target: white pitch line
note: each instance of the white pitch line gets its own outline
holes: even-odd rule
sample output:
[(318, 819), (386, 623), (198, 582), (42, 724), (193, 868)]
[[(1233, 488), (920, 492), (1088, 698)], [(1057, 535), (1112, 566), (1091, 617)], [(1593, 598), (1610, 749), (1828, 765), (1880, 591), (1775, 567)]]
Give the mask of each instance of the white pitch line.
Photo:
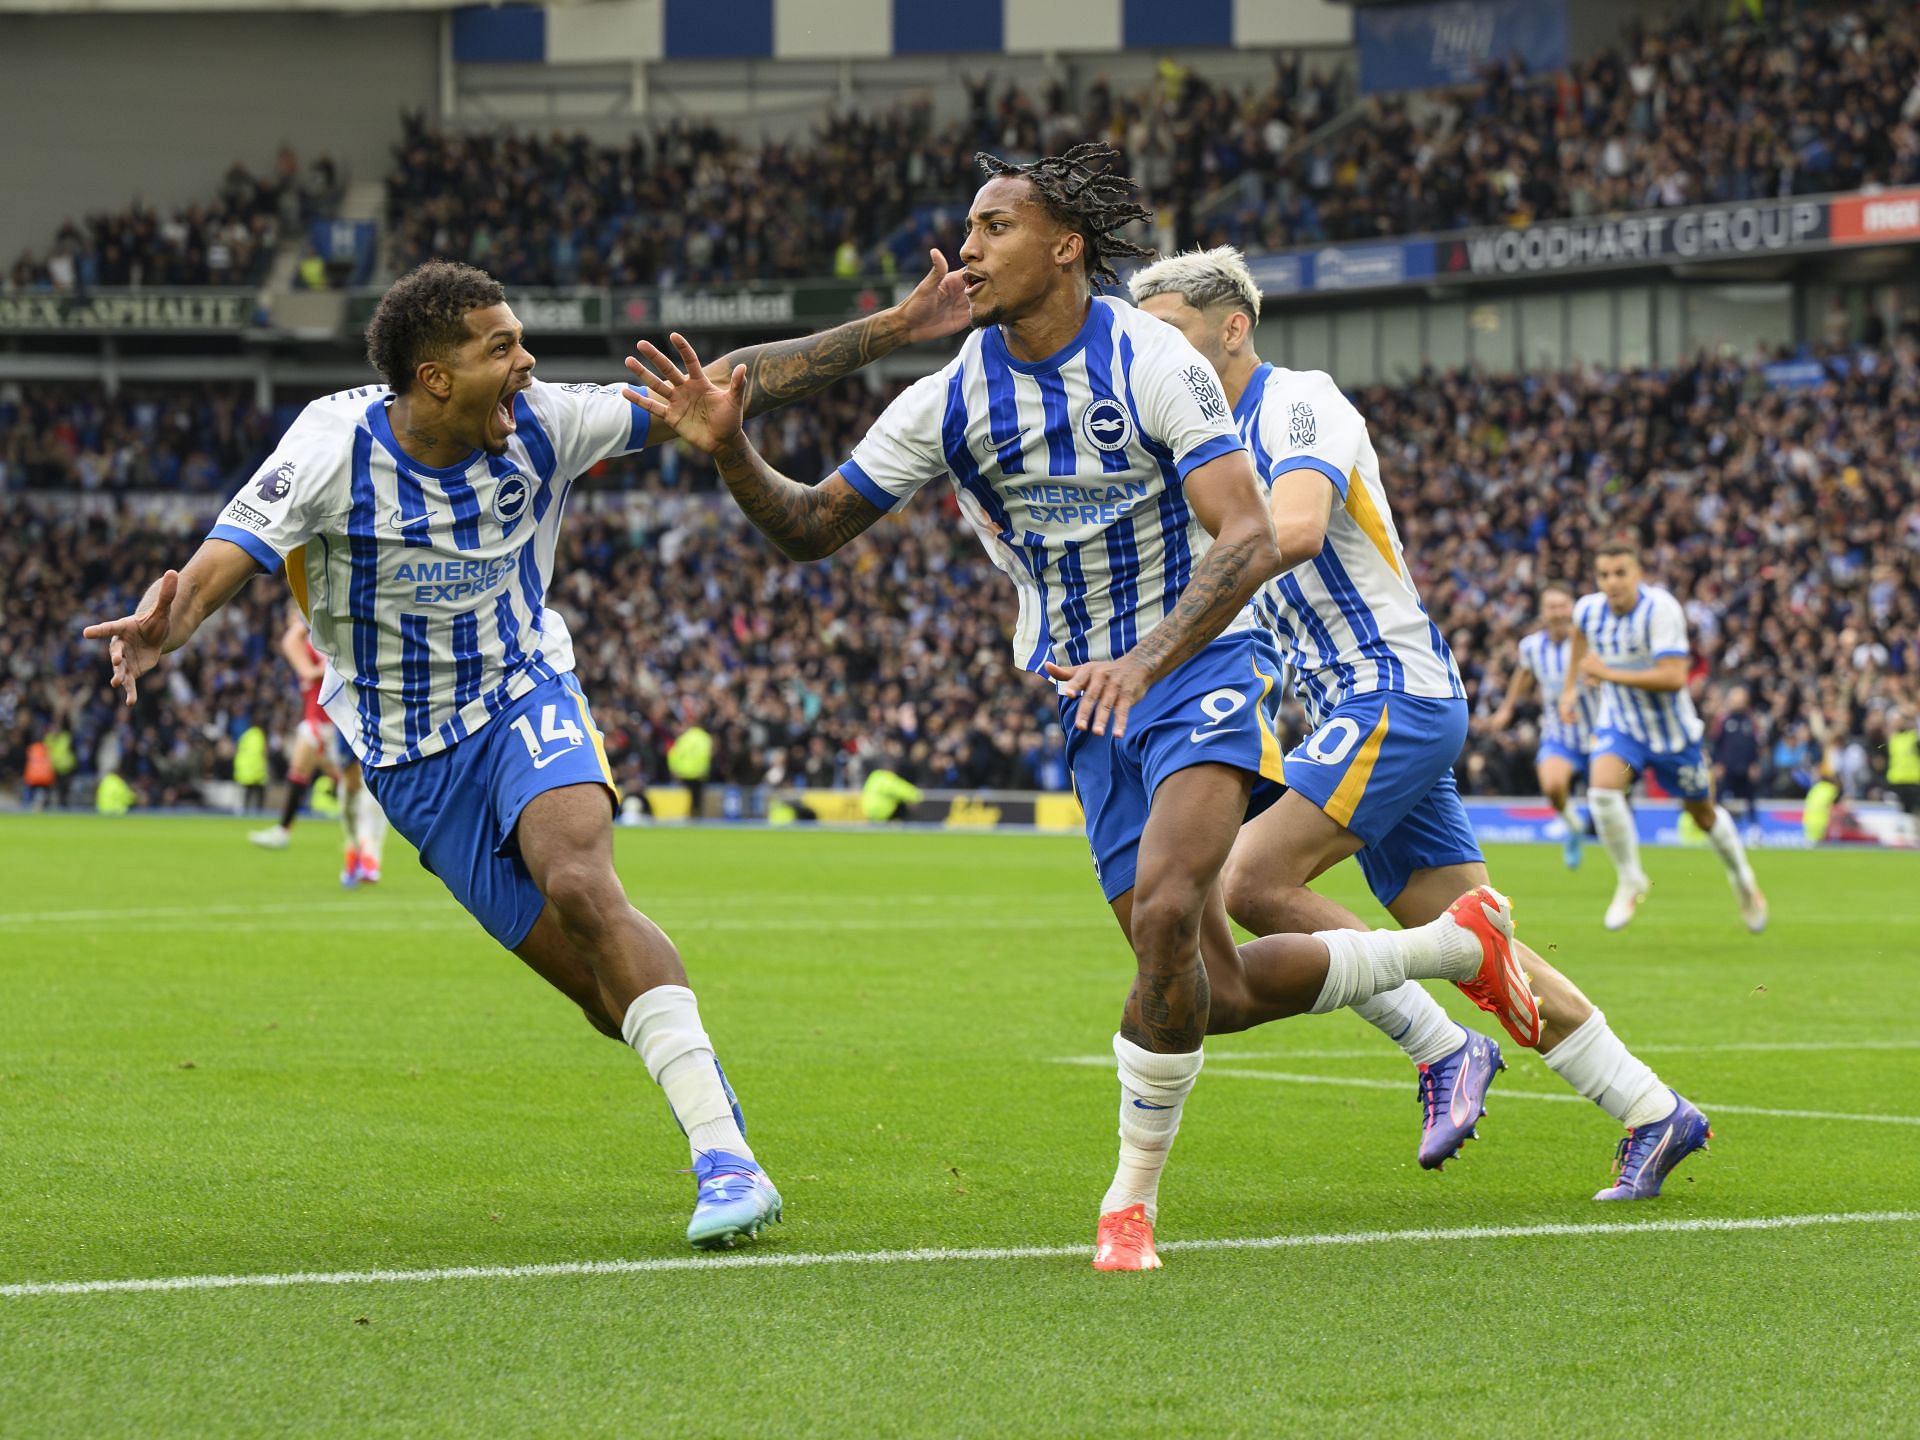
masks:
[[(1212, 1076), (1283, 1083), (1402, 1092), (1408, 1089), (1407, 1082), (1357, 1077), (1341, 1077), (1209, 1066), (1202, 1073)], [(1831, 1112), (1792, 1108), (1759, 1107), (1698, 1101), (1694, 1102), (1707, 1114), (1738, 1114), (1772, 1117), (1920, 1126), (1920, 1116)], [(1503, 1087), (1496, 1092), (1499, 1104), (1511, 1099), (1556, 1103), (1591, 1104), (1578, 1094), (1529, 1091)], [(1103, 1067), (1113, 1065), (1111, 1057), (1097, 1056), (1061, 1057), (1055, 1063)]]
[[(1643, 1044), (1632, 1047), (1636, 1052), (1676, 1054), (1742, 1053), (1832, 1053), (1862, 1051), (1920, 1051), (1920, 1039), (1893, 1040), (1750, 1042), (1702, 1044)], [(1271, 1051), (1208, 1051), (1208, 1060), (1241, 1061), (1289, 1061), (1297, 1059), (1402, 1059), (1389, 1044), (1367, 1048), (1341, 1049), (1294, 1049)]]
[[(415, 1269), (188, 1276), (82, 1281), (0, 1284), (0, 1299), (96, 1294), (403, 1283), (477, 1279), (523, 1279), (625, 1275), (728, 1269), (781, 1269), (838, 1266), (1037, 1259), (1086, 1258), (1089, 1245), (903, 1249), (809, 1253), (766, 1252), (643, 1259)], [(1713, 1219), (1453, 1227), (1168, 1241), (1157, 1246), (1162, 1253), (1262, 1250), (1486, 1240), (1763, 1231), (1824, 1226), (1920, 1222), (1920, 1211), (1868, 1211)]]

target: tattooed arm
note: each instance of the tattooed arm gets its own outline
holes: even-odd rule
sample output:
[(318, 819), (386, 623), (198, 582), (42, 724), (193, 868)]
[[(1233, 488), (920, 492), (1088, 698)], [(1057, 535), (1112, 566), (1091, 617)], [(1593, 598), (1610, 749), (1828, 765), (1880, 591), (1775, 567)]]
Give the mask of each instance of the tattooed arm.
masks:
[(1047, 663), (1047, 671), (1070, 694), (1085, 698), (1075, 717), (1076, 728), (1105, 734), (1110, 719), (1115, 737), (1124, 734), (1127, 711), (1149, 686), (1215, 639), (1265, 581), (1281, 571), (1281, 554), (1246, 451), (1234, 449), (1192, 470), (1186, 479), (1185, 492), (1194, 512), (1215, 540), (1195, 569), (1175, 608), (1125, 656), (1068, 667)]
[[(715, 387), (725, 388), (737, 367), (745, 366), (744, 415), (748, 419), (819, 392), (899, 348), (952, 334), (968, 326), (969, 316), (961, 272), (950, 272), (942, 254), (931, 251), (932, 268), (910, 295), (899, 304), (868, 317), (813, 335), (738, 349), (703, 367)], [(625, 364), (638, 383), (658, 391), (662, 380), (638, 359), (629, 356)], [(673, 424), (656, 413), (648, 443), (662, 443), (679, 433)]]
[(789, 558), (803, 561), (823, 558), (869, 527), (885, 512), (862, 496), (837, 472), (816, 486), (801, 485), (774, 470), (754, 448), (742, 429), (748, 380), (747, 366), (739, 363), (715, 385), (711, 367), (702, 367), (692, 346), (677, 333), (670, 337), (680, 356), (680, 366), (645, 341), (639, 348), (651, 367), (647, 392), (626, 391), (629, 400), (649, 412), (656, 424), (666, 423), (684, 440), (712, 456), (723, 480), (746, 516)]

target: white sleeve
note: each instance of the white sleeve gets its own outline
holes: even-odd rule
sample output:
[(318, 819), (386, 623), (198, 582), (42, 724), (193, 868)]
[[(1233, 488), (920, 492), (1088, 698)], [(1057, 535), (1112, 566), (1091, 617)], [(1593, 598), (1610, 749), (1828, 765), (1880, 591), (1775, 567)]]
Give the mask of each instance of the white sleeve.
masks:
[(884, 511), (892, 510), (926, 484), (947, 474), (949, 467), (942, 448), (942, 422), (950, 370), (943, 370), (916, 382), (893, 400), (837, 471), (859, 494)]
[(556, 481), (568, 482), (606, 459), (639, 450), (646, 444), (651, 418), (648, 412), (624, 398), (621, 386), (580, 383), (552, 384), (536, 380), (523, 397), (537, 423), (529, 434), (524, 426), (520, 435), (537, 467), (542, 457), (538, 451), (543, 441), (553, 454)]
[(1275, 387), (1261, 409), (1262, 441), (1271, 460), (1269, 475), (1261, 477), (1265, 484), (1292, 470), (1309, 469), (1320, 472), (1331, 482), (1343, 504), (1347, 496), (1350, 480), (1358, 464), (1367, 429), (1363, 417), (1327, 374), (1318, 371), (1300, 374), (1301, 384)]
[(286, 557), (349, 508), (350, 497), (340, 482), (356, 425), (325, 399), (310, 403), (283, 436), (274, 450), (221, 512), (208, 537), (237, 544), (269, 573), (279, 572)]
[(1132, 331), (1138, 348), (1129, 372), (1129, 393), (1136, 406), (1136, 417), (1147, 438), (1171, 450), (1182, 481), (1194, 469), (1222, 455), (1246, 449), (1212, 367), (1173, 326), (1154, 321), (1152, 331)]
[(1679, 602), (1669, 593), (1663, 591), (1653, 596), (1650, 620), (1649, 635), (1654, 658), (1659, 659), (1671, 656), (1690, 656), (1685, 614)]

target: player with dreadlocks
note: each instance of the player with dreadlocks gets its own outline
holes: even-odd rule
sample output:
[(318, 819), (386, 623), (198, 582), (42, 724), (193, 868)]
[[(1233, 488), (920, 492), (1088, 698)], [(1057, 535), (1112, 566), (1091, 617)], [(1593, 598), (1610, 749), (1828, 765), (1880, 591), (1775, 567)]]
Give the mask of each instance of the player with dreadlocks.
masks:
[[(644, 343), (629, 397), (710, 455), (743, 512), (791, 559), (826, 557), (933, 480), (947, 478), (960, 508), (1019, 595), (1015, 660), (1054, 681), (1098, 880), (1135, 954), (1136, 974), (1113, 1045), (1121, 1084), (1119, 1168), (1101, 1206), (1093, 1265), (1110, 1271), (1157, 1268), (1153, 1234), (1159, 1179), (1201, 1063), (1210, 1002), (1202, 951), (1234, 946), (1217, 881), (1249, 806), (1271, 802), (1282, 759), (1272, 720), (1282, 660), (1248, 602), (1283, 563), (1249, 457), (1210, 365), (1175, 328), (1093, 291), (1093, 281), (1113, 278), (1111, 258), (1142, 253), (1118, 232), (1144, 216), (1107, 146), (1085, 145), (1027, 166), (979, 157), (990, 178), (975, 196), (960, 257), (973, 330), (955, 359), (896, 398), (842, 466), (812, 487), (773, 471), (742, 434), (743, 371), (717, 386), (682, 336), (672, 336), (680, 364)], [(1299, 966), (1308, 1004), (1328, 985), (1360, 999), (1414, 977), (1476, 982), (1516, 1004), (1532, 1003), (1512, 961), (1510, 914), (1503, 899), (1480, 888), (1432, 924), (1404, 931), (1274, 935), (1252, 945)], [(989, 1085), (980, 1103), (995, 1106), (1001, 1086)]]

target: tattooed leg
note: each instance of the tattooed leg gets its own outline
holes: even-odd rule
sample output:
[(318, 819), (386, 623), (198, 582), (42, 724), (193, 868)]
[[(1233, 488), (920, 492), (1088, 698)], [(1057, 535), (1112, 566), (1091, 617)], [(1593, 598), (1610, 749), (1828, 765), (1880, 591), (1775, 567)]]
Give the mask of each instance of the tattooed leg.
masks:
[(1102, 1249), (1096, 1251), (1095, 1266), (1119, 1265), (1105, 1250), (1110, 1226), (1121, 1234), (1135, 1205), (1143, 1208), (1149, 1223), (1157, 1213), (1158, 1184), (1180, 1123), (1184, 1100), (1198, 1077), (1211, 1005), (1208, 972), (1202, 960), (1202, 923), (1211, 909), (1225, 922), (1216, 882), (1245, 810), (1252, 778), (1245, 772), (1219, 764), (1186, 768), (1163, 781), (1154, 796), (1140, 846), (1135, 887), (1115, 901), (1114, 910), (1136, 953), (1136, 975), (1113, 1046), (1121, 1089), (1119, 1116), (1120, 1153), (1114, 1179), (1102, 1203)]

